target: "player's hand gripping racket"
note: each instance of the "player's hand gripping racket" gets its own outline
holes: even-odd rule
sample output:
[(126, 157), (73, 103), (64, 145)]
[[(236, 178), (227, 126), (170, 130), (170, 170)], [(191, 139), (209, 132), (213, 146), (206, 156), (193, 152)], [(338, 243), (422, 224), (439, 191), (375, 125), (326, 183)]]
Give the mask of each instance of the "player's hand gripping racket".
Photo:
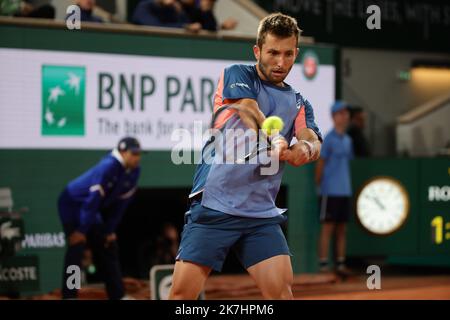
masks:
[[(213, 131), (217, 130), (213, 136), (214, 136), (218, 133), (224, 135), (224, 129), (236, 129), (239, 123), (244, 122), (248, 131), (250, 127), (256, 131), (256, 141), (253, 148), (242, 156), (237, 157), (234, 162), (240, 164), (247, 163), (252, 159), (260, 154), (267, 153), (272, 149), (272, 145), (273, 139), (270, 138), (273, 130), (281, 131), (283, 127), (283, 122), (281, 118), (272, 116), (265, 119), (261, 127), (256, 116), (250, 111), (235, 104), (231, 104), (220, 107), (213, 115), (211, 123), (211, 128)], [(228, 121), (232, 121), (230, 125), (225, 125)], [(214, 140), (210, 139), (209, 144)], [(245, 121), (239, 121), (244, 119), (245, 116)], [(275, 137), (280, 137), (279, 135)], [(242, 117), (241, 119), (237, 118)]]
[[(258, 126), (257, 144), (253, 150), (242, 158), (237, 160), (238, 163), (245, 163), (256, 156), (260, 154), (269, 152), (272, 148), (273, 144), (275, 140), (282, 137), (279, 133), (284, 128), (284, 124), (281, 118), (276, 116), (270, 116), (263, 121), (261, 128)], [(262, 127), (262, 133), (265, 137), (265, 141), (260, 141), (260, 133)], [(261, 142), (265, 142), (263, 146), (260, 145)]]

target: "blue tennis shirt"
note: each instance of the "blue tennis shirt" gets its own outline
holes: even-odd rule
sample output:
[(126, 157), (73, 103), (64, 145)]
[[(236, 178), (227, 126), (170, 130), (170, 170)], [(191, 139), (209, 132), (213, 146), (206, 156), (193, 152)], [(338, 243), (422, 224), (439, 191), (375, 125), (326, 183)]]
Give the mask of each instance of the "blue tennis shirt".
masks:
[[(256, 218), (267, 218), (276, 216), (287, 210), (276, 208), (275, 201), (280, 187), (285, 163), (280, 161), (279, 169), (272, 175), (263, 175), (261, 170), (264, 164), (258, 163), (244, 164), (224, 163), (218, 162), (218, 156), (211, 162), (201, 161), (196, 168), (193, 186), (190, 197), (203, 192), (201, 204), (206, 207), (232, 215)], [(215, 112), (222, 106), (244, 98), (254, 99), (265, 116), (278, 116), (282, 118), (285, 124), (281, 133), (289, 143), (295, 137), (295, 133), (303, 128), (311, 128), (321, 140), (321, 134), (314, 120), (312, 105), (290, 86), (286, 84), (280, 87), (259, 78), (257, 73), (256, 66), (235, 64), (225, 69), (220, 78), (214, 100), (214, 108)], [(237, 116), (230, 113), (230, 119), (224, 125), (229, 127), (247, 129)]]

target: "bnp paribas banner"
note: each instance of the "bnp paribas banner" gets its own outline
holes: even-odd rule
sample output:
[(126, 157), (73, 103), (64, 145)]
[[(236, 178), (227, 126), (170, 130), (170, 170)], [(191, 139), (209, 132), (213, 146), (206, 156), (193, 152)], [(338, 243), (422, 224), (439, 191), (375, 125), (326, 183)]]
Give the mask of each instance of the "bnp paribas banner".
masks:
[[(110, 149), (124, 135), (138, 136), (145, 150), (169, 150), (181, 142), (201, 148), (202, 139), (192, 139), (200, 122), (206, 128), (210, 121), (214, 92), (221, 70), (233, 63), (254, 63), (250, 61), (210, 60), (201, 59), (154, 57), (114, 54), (67, 52), (0, 48), (0, 148), (39, 149)], [(335, 96), (335, 70), (333, 65), (322, 65), (312, 50), (309, 54), (304, 54), (303, 63), (295, 65), (286, 81), (308, 98), (314, 107), (318, 124), (324, 132), (331, 127), (328, 110)], [(180, 127), (190, 138), (171, 135)]]

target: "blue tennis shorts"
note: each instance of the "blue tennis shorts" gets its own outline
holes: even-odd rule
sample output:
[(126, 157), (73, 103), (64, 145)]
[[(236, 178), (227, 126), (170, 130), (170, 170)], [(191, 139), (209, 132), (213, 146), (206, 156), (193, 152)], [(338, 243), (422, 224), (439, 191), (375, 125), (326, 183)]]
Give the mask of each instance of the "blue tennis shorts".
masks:
[(241, 263), (245, 269), (257, 263), (277, 255), (291, 255), (284, 235), (280, 226), (287, 218), (284, 214), (271, 218), (251, 218), (234, 216), (202, 206), (199, 201), (195, 201), (185, 215), (185, 223), (176, 260), (188, 261), (209, 267), (216, 271), (221, 271), (225, 259), (230, 250), (234, 251)]

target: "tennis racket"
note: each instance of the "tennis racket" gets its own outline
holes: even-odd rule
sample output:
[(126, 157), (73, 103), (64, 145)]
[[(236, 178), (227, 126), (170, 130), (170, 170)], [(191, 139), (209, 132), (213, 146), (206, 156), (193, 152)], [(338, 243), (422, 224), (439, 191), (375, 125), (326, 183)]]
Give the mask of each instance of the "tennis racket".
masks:
[[(249, 163), (251, 159), (255, 158), (259, 155), (268, 154), (272, 147), (270, 139), (262, 130), (257, 119), (252, 113), (236, 104), (231, 104), (222, 106), (213, 114), (210, 126), (211, 132), (211, 138), (208, 140), (207, 145), (216, 142), (215, 146), (221, 145), (227, 156), (230, 150), (233, 151), (232, 156), (232, 163), (240, 164)], [(239, 136), (244, 141), (244, 145), (236, 147), (233, 140)], [(240, 117), (240, 114), (246, 114), (247, 126)], [(248, 140), (241, 136), (243, 135), (247, 136)], [(243, 133), (243, 126), (247, 132)], [(229, 163), (230, 157), (227, 157), (227, 162)], [(223, 142), (223, 138), (228, 141)], [(242, 131), (238, 131), (239, 127)], [(255, 130), (250, 130), (250, 127)]]

